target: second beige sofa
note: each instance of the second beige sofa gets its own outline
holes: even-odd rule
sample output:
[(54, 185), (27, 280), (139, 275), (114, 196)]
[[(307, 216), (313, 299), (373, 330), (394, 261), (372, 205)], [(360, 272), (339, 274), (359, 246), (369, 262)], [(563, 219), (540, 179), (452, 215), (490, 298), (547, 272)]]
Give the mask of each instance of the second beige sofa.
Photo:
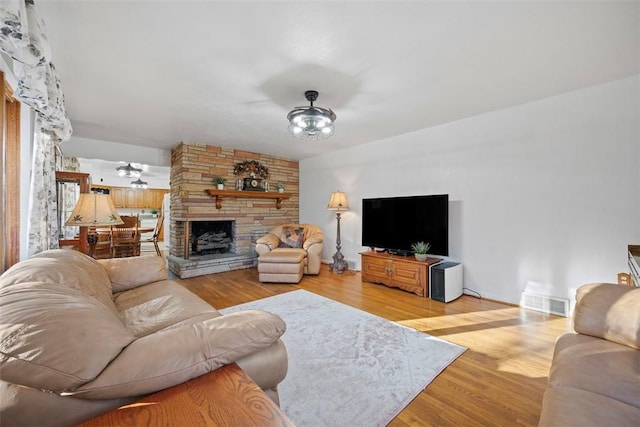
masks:
[(640, 427), (640, 288), (614, 284), (591, 284), (580, 287), (577, 292), (574, 316), (574, 333), (564, 334), (557, 340), (548, 381), (549, 386), (544, 395), (539, 427), (586, 427), (593, 426)]

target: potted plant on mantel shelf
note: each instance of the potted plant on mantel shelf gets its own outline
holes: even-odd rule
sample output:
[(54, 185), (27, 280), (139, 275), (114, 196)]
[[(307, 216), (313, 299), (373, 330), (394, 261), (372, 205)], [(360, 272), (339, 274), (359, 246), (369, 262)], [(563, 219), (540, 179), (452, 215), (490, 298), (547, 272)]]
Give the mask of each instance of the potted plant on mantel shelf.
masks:
[(275, 186), (277, 190), (279, 193), (283, 193), (285, 189), (284, 183), (278, 182)]
[(224, 184), (226, 183), (226, 179), (224, 177), (218, 176), (214, 178), (214, 182), (216, 185), (218, 190), (223, 190), (224, 188)]
[(420, 241), (412, 244), (411, 247), (412, 250), (416, 259), (417, 260), (422, 262), (426, 260), (428, 255), (427, 255), (431, 245), (427, 242)]

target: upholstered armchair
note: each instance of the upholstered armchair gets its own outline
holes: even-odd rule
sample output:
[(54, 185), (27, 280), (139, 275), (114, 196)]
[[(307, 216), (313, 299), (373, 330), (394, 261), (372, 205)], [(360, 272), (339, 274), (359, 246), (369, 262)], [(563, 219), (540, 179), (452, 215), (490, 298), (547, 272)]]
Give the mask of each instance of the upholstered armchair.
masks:
[(260, 255), (272, 252), (299, 252), (304, 254), (304, 274), (313, 275), (319, 274), (320, 270), (323, 245), (323, 232), (318, 226), (311, 224), (286, 224), (272, 228), (265, 236), (257, 240), (256, 245), (256, 252)]

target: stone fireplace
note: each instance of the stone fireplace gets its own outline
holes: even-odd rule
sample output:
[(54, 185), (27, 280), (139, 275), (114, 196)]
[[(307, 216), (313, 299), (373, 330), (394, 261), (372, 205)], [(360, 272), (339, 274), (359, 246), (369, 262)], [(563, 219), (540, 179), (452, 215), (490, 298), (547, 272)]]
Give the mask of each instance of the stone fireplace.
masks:
[[(170, 237), (170, 253), (168, 257), (169, 269), (180, 278), (185, 278), (238, 269), (256, 267), (255, 241), (274, 226), (289, 223), (298, 223), (299, 213), (298, 181), (299, 177), (298, 162), (281, 158), (216, 146), (182, 142), (172, 152), (171, 177), (171, 208)], [(234, 184), (239, 177), (233, 174), (234, 165), (247, 160), (255, 160), (269, 169), (270, 176), (267, 180), (273, 190), (277, 182), (284, 183), (290, 196), (278, 209), (275, 200), (251, 196), (251, 192), (247, 191), (234, 198)], [(216, 199), (206, 192), (215, 187), (213, 180), (216, 176), (224, 176), (229, 184), (224, 190), (233, 190), (223, 196), (220, 208), (216, 208)]]

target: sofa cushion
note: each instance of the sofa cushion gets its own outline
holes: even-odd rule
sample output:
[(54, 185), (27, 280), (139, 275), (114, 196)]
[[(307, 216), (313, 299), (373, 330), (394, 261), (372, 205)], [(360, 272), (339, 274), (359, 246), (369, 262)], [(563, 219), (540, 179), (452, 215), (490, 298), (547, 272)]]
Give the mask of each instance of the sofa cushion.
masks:
[(568, 387), (548, 388), (543, 397), (543, 406), (538, 427), (577, 427), (594, 426), (637, 427), (640, 416), (640, 409), (611, 398), (598, 394), (578, 389)]
[(172, 281), (164, 280), (118, 293), (114, 295), (114, 302), (124, 324), (135, 337), (142, 337), (154, 333), (167, 327), (194, 317), (203, 318), (211, 318), (220, 316), (217, 310), (203, 300), (180, 285)]
[(76, 397), (95, 399), (105, 399), (142, 395), (187, 381), (273, 345), (284, 332), (286, 328), (284, 321), (276, 315), (266, 312), (253, 310), (229, 314), (176, 328), (172, 327), (140, 338), (131, 343), (104, 371), (96, 380), (86, 384), (72, 393)]
[(103, 304), (79, 290), (57, 283), (34, 282), (17, 284), (0, 289), (0, 353), (0, 378), (5, 381), (30, 387), (58, 392), (72, 391), (79, 386), (96, 378), (104, 369), (134, 338), (122, 324), (117, 316)]
[(97, 262), (104, 267), (111, 282), (111, 286), (113, 294), (151, 283), (167, 279), (168, 275), (165, 258), (154, 255), (144, 256), (98, 260)]
[(553, 361), (549, 376), (549, 386), (554, 387), (572, 387), (582, 389), (613, 398), (634, 406), (640, 406), (640, 353), (635, 349), (601, 339), (579, 334), (570, 333), (562, 335), (557, 341), (554, 352)]

